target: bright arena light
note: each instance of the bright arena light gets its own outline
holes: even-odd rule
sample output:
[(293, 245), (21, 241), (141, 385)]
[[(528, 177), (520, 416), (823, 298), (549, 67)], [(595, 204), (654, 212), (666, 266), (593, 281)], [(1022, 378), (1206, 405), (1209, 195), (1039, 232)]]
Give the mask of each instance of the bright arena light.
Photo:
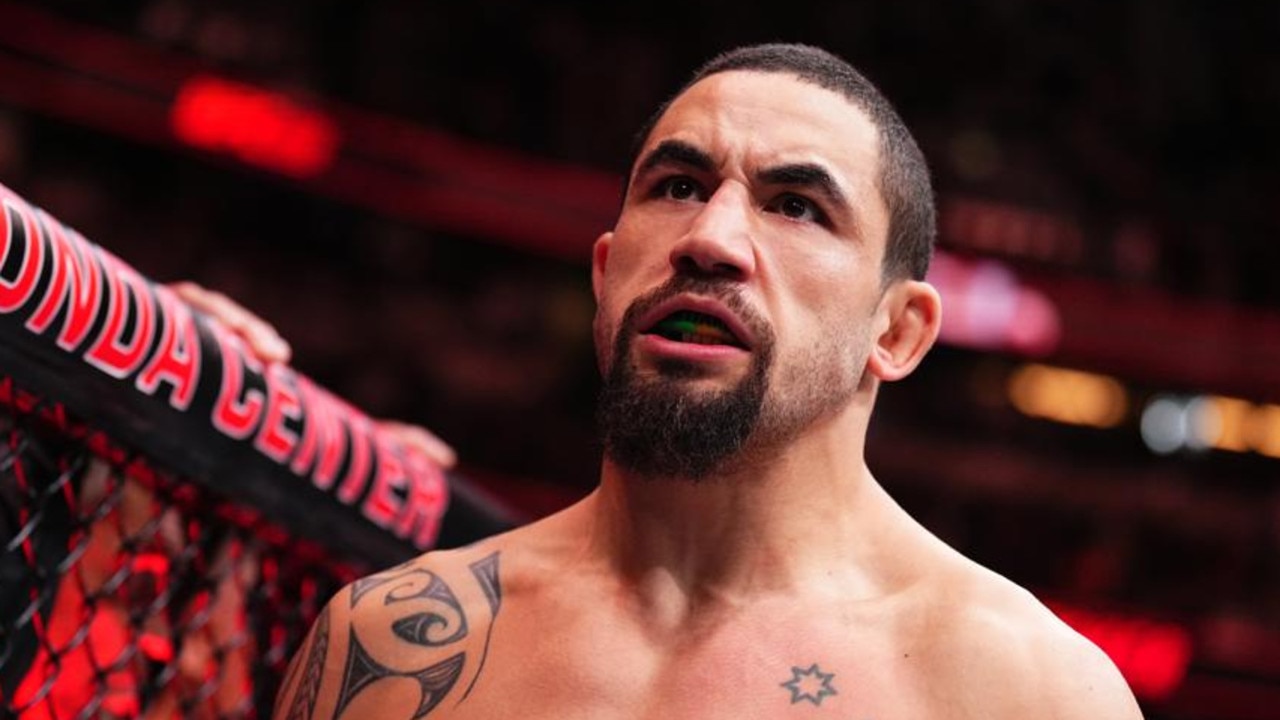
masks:
[(1185, 435), (1182, 443), (1190, 450), (1203, 450), (1214, 446), (1216, 438), (1220, 435), (1223, 425), (1221, 416), (1212, 398), (1203, 396), (1197, 396), (1188, 400), (1184, 407), (1184, 415)]
[[(1139, 427), (1143, 442), (1154, 453), (1164, 455), (1185, 451), (1198, 452), (1211, 449), (1240, 453), (1253, 452), (1280, 460), (1280, 405), (1252, 403), (1243, 399), (1216, 395), (1185, 395), (1159, 394), (1147, 401), (1140, 414)], [(1119, 426), (1129, 417), (1130, 393), (1119, 380), (1108, 376), (1039, 364), (1026, 364), (1016, 368), (1007, 378), (1006, 389), (1009, 402), (1024, 415), (1066, 424), (1106, 429)]]
[(1265, 405), (1255, 409), (1251, 415), (1250, 444), (1258, 453), (1275, 458), (1280, 458), (1280, 405)]
[(1170, 454), (1187, 445), (1188, 428), (1186, 406), (1185, 402), (1180, 399), (1169, 396), (1158, 396), (1148, 403), (1142, 414), (1140, 425), (1141, 436), (1149, 449), (1158, 454)]
[(1022, 414), (1063, 423), (1100, 428), (1113, 428), (1123, 421), (1128, 411), (1129, 403), (1126, 389), (1115, 379), (1107, 376), (1037, 364), (1029, 364), (1018, 368), (1011, 375), (1008, 382), (1008, 394), (1011, 402)]
[(1252, 451), (1272, 457), (1280, 457), (1280, 405), (1255, 405), (1239, 398), (1211, 395), (1185, 397), (1161, 395), (1150, 400), (1143, 411), (1140, 426), (1142, 437), (1149, 449), (1159, 454), (1168, 454), (1182, 450), (1198, 451), (1210, 448), (1239, 453)]

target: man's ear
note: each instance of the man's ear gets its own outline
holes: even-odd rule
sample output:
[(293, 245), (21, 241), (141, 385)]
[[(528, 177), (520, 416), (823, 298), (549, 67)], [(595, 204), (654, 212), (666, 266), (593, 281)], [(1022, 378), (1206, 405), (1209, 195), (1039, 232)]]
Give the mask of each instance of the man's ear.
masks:
[(598, 303), (603, 286), (604, 275), (610, 247), (614, 233), (610, 231), (601, 234), (594, 243), (592, 253), (592, 283), (594, 295)]
[(926, 282), (910, 280), (897, 282), (886, 291), (881, 310), (887, 317), (887, 326), (876, 339), (868, 359), (868, 368), (874, 376), (884, 381), (895, 381), (908, 376), (925, 356), (937, 338), (941, 325), (941, 299), (936, 289)]

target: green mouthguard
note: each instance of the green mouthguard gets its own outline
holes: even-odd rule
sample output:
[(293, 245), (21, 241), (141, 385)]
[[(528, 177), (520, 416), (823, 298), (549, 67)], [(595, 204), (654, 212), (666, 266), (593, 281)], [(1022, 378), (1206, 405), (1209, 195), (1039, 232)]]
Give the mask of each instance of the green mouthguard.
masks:
[(720, 327), (683, 314), (678, 314), (661, 321), (656, 328), (664, 335), (677, 336), (694, 336), (707, 339), (724, 340), (733, 340), (732, 335)]

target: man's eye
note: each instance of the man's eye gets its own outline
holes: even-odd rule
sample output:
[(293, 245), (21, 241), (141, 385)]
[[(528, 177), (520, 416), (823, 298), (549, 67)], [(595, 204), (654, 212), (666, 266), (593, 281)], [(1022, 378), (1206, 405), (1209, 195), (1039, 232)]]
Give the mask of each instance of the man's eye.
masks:
[(698, 193), (698, 186), (694, 181), (686, 177), (673, 177), (665, 180), (660, 184), (658, 189), (661, 196), (671, 199), (683, 201), (692, 199), (696, 197)]
[(781, 196), (772, 203), (770, 209), (792, 219), (807, 221), (820, 222), (824, 220), (824, 215), (814, 202), (798, 195), (786, 194)]

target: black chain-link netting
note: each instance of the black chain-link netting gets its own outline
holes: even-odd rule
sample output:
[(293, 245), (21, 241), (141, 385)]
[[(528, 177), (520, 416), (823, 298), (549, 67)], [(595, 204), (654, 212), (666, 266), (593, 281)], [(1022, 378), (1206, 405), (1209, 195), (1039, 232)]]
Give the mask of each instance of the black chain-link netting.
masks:
[(0, 718), (67, 720), (75, 718), (266, 718), (288, 660), (326, 599), (364, 568), (339, 563), (319, 548), (286, 536), (252, 509), (156, 469), (145, 457), (125, 452), (99, 432), (68, 417), (60, 405), (21, 392), (8, 378), (0, 378), (0, 687)]

